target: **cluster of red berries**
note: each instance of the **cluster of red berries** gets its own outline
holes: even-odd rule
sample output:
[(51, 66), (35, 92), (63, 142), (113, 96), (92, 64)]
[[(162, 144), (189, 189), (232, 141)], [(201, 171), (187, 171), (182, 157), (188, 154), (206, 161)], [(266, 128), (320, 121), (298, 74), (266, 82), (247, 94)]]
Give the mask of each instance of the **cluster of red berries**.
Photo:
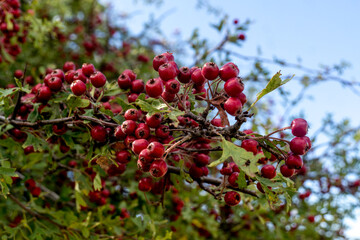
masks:
[(25, 181), (25, 186), (30, 192), (34, 197), (38, 197), (39, 196), (41, 192), (41, 188), (37, 186), (36, 187), (36, 183), (33, 179), (29, 179)]
[[(20, 17), (21, 13), (20, 5), (21, 7), (20, 0), (6, 0), (0, 2), (0, 30), (4, 36), (0, 36), (0, 47), (6, 51), (10, 56), (16, 57), (21, 51), (21, 49), (17, 42), (24, 43), (26, 40), (27, 30), (21, 31), (20, 27), (16, 20)], [(0, 63), (4, 60), (0, 53)], [(14, 43), (14, 36), (17, 39)]]

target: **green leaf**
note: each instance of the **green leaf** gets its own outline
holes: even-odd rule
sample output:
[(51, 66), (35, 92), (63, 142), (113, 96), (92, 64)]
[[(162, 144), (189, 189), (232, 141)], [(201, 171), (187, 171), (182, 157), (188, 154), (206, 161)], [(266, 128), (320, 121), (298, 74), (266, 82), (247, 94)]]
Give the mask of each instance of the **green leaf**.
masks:
[(84, 108), (89, 106), (90, 105), (90, 101), (87, 99), (83, 99), (74, 95), (70, 94), (68, 98), (66, 102), (66, 103), (68, 106), (68, 107), (73, 109), (76, 108)]
[(247, 183), (245, 178), (245, 174), (244, 171), (240, 171), (239, 175), (238, 176), (237, 182), (240, 189), (242, 188), (246, 188), (247, 187)]
[(253, 102), (253, 103), (247, 111), (249, 111), (262, 97), (271, 92), (290, 81), (294, 76), (294, 74), (291, 78), (283, 80), (279, 77), (282, 75), (279, 70), (279, 72), (274, 75), (263, 90), (257, 94), (257, 97), (255, 102)]
[(172, 111), (169, 111), (167, 105), (158, 99), (151, 98), (145, 99), (144, 100), (139, 97), (135, 103), (144, 111), (148, 113), (148, 115), (152, 115), (156, 113), (169, 112), (169, 113)]
[(114, 102), (115, 102), (121, 106), (124, 112), (129, 109), (131, 109), (136, 108), (132, 105), (127, 103), (122, 99), (120, 97), (116, 97), (114, 100)]
[(47, 144), (43, 139), (37, 137), (30, 133), (27, 133), (27, 138), (22, 147), (25, 148), (32, 145), (33, 146), (35, 151), (42, 151)]
[(101, 180), (99, 173), (97, 173), (93, 181), (94, 189), (96, 191), (101, 190), (102, 187)]
[(219, 159), (213, 162), (208, 166), (210, 167), (214, 167), (222, 163), (231, 157), (234, 161), (239, 167), (242, 170), (250, 177), (254, 177), (256, 172), (258, 172), (257, 163), (258, 160), (264, 157), (264, 155), (263, 154), (259, 154), (255, 155), (251, 152), (249, 152), (242, 148), (229, 141), (226, 140), (221, 136), (222, 139), (221, 146), (223, 150), (222, 155)]
[(15, 172), (16, 169), (14, 168), (0, 167), (0, 175), (13, 176), (17, 176), (17, 174)]
[(32, 112), (28, 115), (28, 119), (26, 119), (30, 122), (35, 122), (38, 118), (39, 114), (38, 110), (40, 103), (36, 103), (35, 105), (34, 103), (34, 108)]

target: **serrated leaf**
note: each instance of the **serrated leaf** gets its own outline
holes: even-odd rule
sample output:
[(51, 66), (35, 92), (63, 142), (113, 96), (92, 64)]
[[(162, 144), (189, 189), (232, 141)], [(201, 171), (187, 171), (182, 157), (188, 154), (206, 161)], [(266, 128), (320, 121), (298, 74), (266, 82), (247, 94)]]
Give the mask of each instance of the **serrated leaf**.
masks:
[(32, 145), (33, 146), (35, 151), (42, 151), (46, 143), (43, 139), (37, 137), (30, 133), (27, 133), (27, 138), (25, 142), (23, 143), (22, 147), (25, 148)]
[(30, 122), (35, 122), (38, 118), (39, 114), (38, 109), (40, 104), (39, 103), (35, 103), (37, 104), (34, 104), (34, 108), (32, 112), (28, 115), (28, 119), (26, 119)]
[(101, 180), (99, 173), (97, 173), (93, 181), (94, 189), (96, 191), (101, 190), (102, 187)]
[(219, 159), (213, 162), (208, 166), (210, 167), (214, 167), (222, 163), (231, 157), (241, 170), (245, 172), (248, 176), (253, 177), (254, 177), (256, 172), (258, 172), (257, 163), (258, 160), (264, 157), (264, 155), (263, 154), (259, 154), (255, 155), (251, 152), (249, 152), (242, 148), (229, 141), (226, 140), (221, 136), (222, 139), (221, 146), (223, 150), (222, 155)]
[(160, 100), (152, 98), (144, 99), (144, 100), (139, 97), (138, 98), (135, 103), (140, 107), (142, 111), (144, 111), (148, 113), (148, 115), (152, 115), (156, 113), (168, 112), (168, 108), (166, 104), (161, 102)]
[(120, 105), (123, 111), (124, 112), (129, 109), (131, 109), (136, 108), (131, 104), (127, 103), (122, 99), (118, 97), (117, 96), (114, 100), (114, 102), (115, 102)]
[(12, 176), (16, 176), (17, 174), (15, 172), (16, 169), (14, 168), (0, 167), (0, 175)]
[(263, 90), (257, 94), (257, 96), (256, 100), (255, 100), (247, 111), (249, 111), (262, 97), (271, 92), (290, 81), (295, 75), (288, 79), (283, 80), (279, 77), (282, 75), (279, 70), (275, 75), (274, 75)]
[(246, 188), (247, 187), (247, 183), (245, 178), (245, 174), (244, 171), (240, 171), (239, 175), (238, 176), (237, 183), (240, 189), (242, 188)]
[(84, 108), (89, 106), (90, 105), (90, 101), (87, 99), (83, 99), (74, 95), (70, 94), (66, 102), (69, 108), (73, 109), (76, 108)]

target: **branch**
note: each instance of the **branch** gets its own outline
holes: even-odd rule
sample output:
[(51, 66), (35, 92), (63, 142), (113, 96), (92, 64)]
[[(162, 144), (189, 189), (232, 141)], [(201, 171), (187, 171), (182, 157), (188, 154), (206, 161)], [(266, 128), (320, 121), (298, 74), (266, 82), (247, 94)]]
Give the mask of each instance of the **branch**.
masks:
[[(204, 183), (211, 184), (217, 186), (221, 185), (223, 182), (223, 180), (221, 179), (210, 177), (202, 177), (195, 181), (199, 182), (203, 184)], [(234, 190), (237, 191), (253, 196), (258, 198), (257, 194), (254, 192), (250, 190), (237, 188), (232, 187), (227, 185), (226, 187)], [(168, 166), (168, 172), (171, 173), (175, 174), (180, 175), (180, 173), (181, 169), (177, 167), (172, 166)]]

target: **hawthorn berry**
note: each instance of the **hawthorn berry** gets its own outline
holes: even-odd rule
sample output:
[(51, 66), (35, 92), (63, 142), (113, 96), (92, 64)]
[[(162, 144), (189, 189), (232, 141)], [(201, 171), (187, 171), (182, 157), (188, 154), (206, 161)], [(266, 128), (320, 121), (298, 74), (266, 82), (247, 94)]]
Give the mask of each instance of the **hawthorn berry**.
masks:
[(149, 155), (154, 158), (161, 158), (163, 155), (165, 151), (165, 149), (163, 145), (164, 144), (162, 144), (158, 142), (154, 142), (150, 143), (147, 147), (147, 148), (149, 151)]
[(96, 88), (100, 88), (104, 86), (106, 82), (107, 79), (106, 78), (104, 74), (98, 71), (95, 72), (90, 75), (90, 80), (92, 85)]
[(117, 81), (118, 85), (120, 88), (125, 90), (130, 88), (131, 86), (131, 82), (132, 82), (131, 78), (127, 75), (126, 74), (122, 74), (118, 77)]
[(122, 123), (121, 128), (121, 129), (126, 135), (130, 135), (134, 133), (137, 126), (136, 122), (132, 120), (126, 120)]
[(224, 108), (226, 112), (233, 116), (235, 116), (241, 113), (242, 108), (242, 104), (240, 100), (240, 99), (234, 97), (230, 97), (230, 98), (226, 100), (224, 104)]
[(152, 178), (150, 177), (147, 177), (140, 179), (138, 185), (139, 190), (144, 192), (148, 192), (151, 191), (152, 185)]
[(163, 83), (161, 79), (159, 78), (154, 78), (149, 80), (148, 80), (145, 86), (146, 92), (149, 97), (156, 98), (160, 97), (163, 92)]
[(116, 160), (118, 163), (127, 164), (129, 161), (130, 163), (131, 158), (131, 154), (127, 151), (126, 150), (122, 150), (115, 153)]
[(145, 86), (143, 81), (144, 80), (138, 79), (131, 82), (131, 92), (134, 93), (142, 93), (144, 90)]
[(288, 167), (290, 169), (299, 169), (303, 166), (303, 162), (300, 156), (292, 154), (289, 154), (288, 158), (287, 158), (285, 163)]
[(271, 179), (275, 177), (276, 175), (276, 170), (274, 166), (272, 165), (266, 165), (262, 167), (261, 171), (261, 175), (265, 178)]
[(228, 80), (227, 80), (224, 86), (224, 89), (227, 94), (231, 97), (237, 97), (241, 94), (244, 89), (244, 85), (242, 82), (241, 78), (237, 77), (233, 78), (232, 78)]
[(141, 151), (147, 148), (149, 144), (147, 140), (145, 139), (137, 139), (133, 141), (132, 146), (132, 151), (136, 154), (140, 154)]
[(143, 139), (145, 139), (149, 137), (150, 135), (150, 130), (148, 126), (146, 125), (148, 124), (143, 123), (139, 123), (134, 133), (136, 138)]
[(162, 119), (162, 117), (160, 113), (156, 113), (150, 116), (146, 116), (146, 125), (151, 128), (156, 128), (160, 126)]
[(301, 118), (297, 118), (292, 121), (291, 126), (292, 134), (297, 137), (304, 137), (307, 133), (308, 129), (308, 125), (307, 121)]
[(257, 146), (258, 148), (258, 142), (256, 140), (250, 139), (246, 139), (242, 141), (241, 146), (241, 147), (245, 149), (246, 151), (251, 152), (255, 155), (256, 155), (258, 151)]
[(238, 187), (238, 182), (237, 184), (239, 173), (240, 172), (234, 172), (229, 176), (228, 180), (229, 184), (233, 187)]
[(154, 177), (159, 178), (157, 177), (162, 177), (167, 173), (168, 167), (165, 161), (161, 159), (159, 160), (155, 160), (151, 163), (150, 170), (150, 174)]
[(165, 81), (175, 78), (177, 75), (177, 71), (175, 67), (171, 64), (169, 62), (162, 64), (158, 69), (159, 75), (162, 80)]
[(203, 153), (198, 153), (194, 155), (193, 158), (194, 163), (199, 167), (202, 167), (208, 165), (210, 161), (210, 157), (207, 155)]
[(308, 140), (303, 137), (294, 137), (290, 142), (290, 150), (296, 155), (301, 155), (305, 154), (305, 153), (308, 149)]
[(76, 80), (72, 82), (70, 86), (71, 90), (72, 91), (74, 95), (79, 96), (83, 95), (86, 91), (86, 87), (85, 83), (80, 80)]
[(102, 142), (101, 143), (106, 141), (107, 139), (107, 133), (106, 129), (102, 126), (94, 126), (91, 130), (91, 135), (92, 139), (98, 142)]
[(82, 66), (82, 72), (86, 77), (90, 77), (95, 71), (95, 68), (93, 64), (89, 63), (84, 63)]
[(226, 193), (224, 199), (225, 203), (230, 206), (235, 206), (239, 204), (241, 200), (240, 194), (238, 192), (232, 191), (230, 191)]
[(165, 63), (167, 63), (169, 61), (167, 57), (163, 54), (161, 54), (156, 56), (155, 56), (153, 60), (153, 63), (152, 64), (155, 71), (158, 71), (159, 67)]
[(200, 68), (196, 69), (191, 75), (191, 79), (197, 87), (198, 86), (203, 86), (206, 80), (206, 78), (204, 77)]
[(221, 67), (219, 71), (219, 75), (222, 80), (227, 81), (227, 80), (238, 76), (239, 72), (239, 70), (237, 66), (234, 63), (230, 62)]
[(281, 174), (285, 177), (289, 177), (293, 176), (293, 175), (295, 171), (294, 169), (291, 169), (285, 164), (281, 166), (280, 169)]
[(67, 126), (65, 124), (61, 123), (59, 124), (54, 124), (52, 127), (53, 132), (58, 135), (63, 135), (67, 130)]
[(179, 81), (176, 80), (176, 79), (172, 79), (168, 81), (165, 84), (165, 91), (167, 91), (169, 93), (174, 94), (178, 93), (180, 89), (180, 85)]
[(178, 73), (177, 78), (180, 82), (185, 84), (190, 82), (191, 78), (191, 73), (189, 68), (187, 67), (181, 67), (179, 70), (179, 75)]
[(218, 66), (214, 63), (212, 62), (208, 62), (206, 63), (205, 63), (201, 70), (202, 75), (207, 79), (209, 80), (213, 80), (217, 78), (219, 74), (219, 70)]

